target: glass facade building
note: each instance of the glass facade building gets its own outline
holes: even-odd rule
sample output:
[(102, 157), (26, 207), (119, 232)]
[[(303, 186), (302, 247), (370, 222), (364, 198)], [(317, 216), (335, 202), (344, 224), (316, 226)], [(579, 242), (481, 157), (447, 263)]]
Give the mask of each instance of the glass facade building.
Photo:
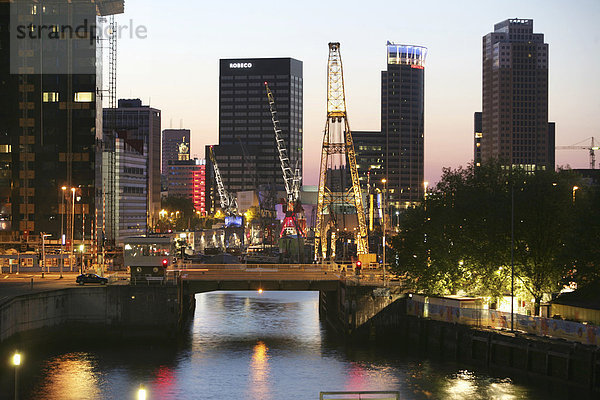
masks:
[(391, 208), (404, 208), (410, 205), (421, 201), (424, 193), (424, 84), (425, 60), (428, 50), (423, 46), (404, 45), (387, 42), (387, 71), (382, 71), (381, 92), (381, 126), (382, 134), (385, 138), (385, 150), (384, 175), (387, 180), (387, 200)]
[[(62, 232), (77, 241), (83, 239), (89, 240), (93, 235), (97, 163), (95, 145), (101, 139), (102, 123), (101, 101), (97, 95), (102, 89), (98, 41), (89, 39), (93, 34), (91, 26), (79, 27), (86, 36), (85, 45), (76, 41), (35, 38), (20, 42), (15, 34), (15, 24), (64, 26), (65, 21), (75, 21), (96, 16), (123, 12), (123, 1), (114, 1), (116, 6), (107, 10), (102, 1), (70, 1), (41, 3), (34, 1), (0, 2), (0, 239), (4, 242), (16, 242), (33, 237), (39, 240), (41, 231), (50, 235), (49, 240), (58, 240)], [(75, 188), (75, 207), (72, 206), (71, 187)], [(74, 230), (73, 235), (69, 231), (71, 226)], [(44, 52), (38, 50), (43, 45)]]

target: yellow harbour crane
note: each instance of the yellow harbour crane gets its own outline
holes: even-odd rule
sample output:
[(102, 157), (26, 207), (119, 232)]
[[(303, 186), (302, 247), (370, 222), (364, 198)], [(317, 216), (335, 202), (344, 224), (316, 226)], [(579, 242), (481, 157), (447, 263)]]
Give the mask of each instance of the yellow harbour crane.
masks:
[[(331, 230), (331, 256), (335, 256), (335, 231), (337, 222), (335, 213), (337, 209), (345, 210), (347, 205), (352, 205), (356, 210), (358, 230), (355, 234), (355, 241), (359, 255), (368, 253), (368, 237), (366, 221), (356, 162), (356, 156), (346, 109), (342, 62), (340, 51), (340, 43), (329, 43), (327, 109), (327, 119), (325, 127), (322, 148), (317, 210), (317, 218), (315, 230), (315, 260), (322, 260), (327, 258), (327, 250), (328, 234)], [(351, 177), (351, 186), (347, 190), (340, 184), (334, 185), (337, 179), (334, 172), (343, 177), (345, 170), (349, 170)], [(331, 167), (337, 162), (337, 167)]]

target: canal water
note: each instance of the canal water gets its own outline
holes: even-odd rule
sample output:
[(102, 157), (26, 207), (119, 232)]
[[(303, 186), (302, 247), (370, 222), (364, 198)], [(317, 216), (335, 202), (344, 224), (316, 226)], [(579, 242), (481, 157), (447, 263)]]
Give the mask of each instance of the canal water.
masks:
[[(348, 346), (326, 330), (318, 317), (318, 294), (313, 292), (214, 292), (196, 295), (197, 306), (189, 337), (183, 343), (106, 345), (97, 338), (87, 343), (63, 343), (40, 352), (36, 355), (24, 353), (24, 365), (20, 375), (21, 399), (135, 399), (140, 384), (147, 389), (147, 399), (205, 399), (300, 400), (319, 399), (319, 391), (347, 391), (390, 390), (399, 391), (401, 399), (542, 399), (562, 397), (546, 388), (514, 381), (506, 377), (494, 377), (482, 372), (454, 364), (420, 359), (368, 346)], [(2, 368), (3, 376), (0, 380), (0, 398), (12, 399), (13, 371)]]

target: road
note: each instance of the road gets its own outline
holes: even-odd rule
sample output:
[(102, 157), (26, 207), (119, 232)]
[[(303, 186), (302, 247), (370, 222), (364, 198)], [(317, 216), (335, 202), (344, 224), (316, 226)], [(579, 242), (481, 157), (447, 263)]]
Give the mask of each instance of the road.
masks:
[(41, 273), (4, 274), (0, 275), (0, 305), (15, 296), (51, 290), (54, 290), (79, 286), (75, 281), (78, 273), (65, 272), (60, 280), (60, 275), (56, 273), (46, 274), (42, 277)]

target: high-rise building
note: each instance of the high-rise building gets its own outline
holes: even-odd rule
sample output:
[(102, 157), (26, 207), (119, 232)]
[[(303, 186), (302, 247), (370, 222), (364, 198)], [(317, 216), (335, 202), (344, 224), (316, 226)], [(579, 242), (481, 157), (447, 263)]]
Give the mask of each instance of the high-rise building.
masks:
[(475, 112), (474, 115), (474, 157), (473, 162), (475, 167), (481, 166), (482, 159), (481, 156), (481, 150), (482, 128), (482, 112)]
[(359, 179), (363, 193), (370, 193), (370, 188), (376, 185), (381, 186), (381, 180), (385, 177), (385, 167), (384, 163), (386, 151), (385, 148), (386, 143), (385, 138), (379, 131), (352, 131), (352, 135), (355, 149)]
[(421, 46), (403, 45), (387, 42), (387, 71), (382, 71), (381, 94), (381, 131), (385, 138), (385, 176), (387, 180), (387, 200), (391, 209), (405, 207), (421, 201), (424, 193), (424, 72), (427, 49)]
[[(137, 143), (141, 146), (145, 145), (147, 150), (146, 156), (147, 160), (146, 177), (148, 205), (146, 218), (148, 229), (153, 228), (158, 220), (161, 203), (160, 197), (161, 189), (160, 150), (161, 128), (161, 111), (152, 107), (142, 105), (141, 99), (119, 99), (117, 108), (104, 108), (104, 136), (106, 142), (113, 135), (127, 139), (129, 143)], [(103, 169), (105, 188), (104, 192), (111, 196), (120, 196), (109, 184), (114, 181), (114, 170), (111, 174), (110, 164), (105, 163), (107, 168)], [(110, 214), (116, 208), (110, 207), (106, 210), (107, 220), (114, 221), (114, 215), (111, 219)], [(108, 236), (109, 241), (114, 239)]]
[[(105, 15), (123, 12), (123, 1), (115, 1), (107, 8), (104, 0), (40, 2), (32, 1), (0, 1), (0, 236), (4, 241), (16, 240), (24, 236), (40, 238), (40, 233), (50, 234), (49, 240), (59, 240), (62, 231), (67, 238), (91, 240), (93, 233), (97, 161), (95, 151), (96, 140), (101, 139), (102, 123), (101, 102), (97, 94), (102, 91), (96, 43), (92, 28), (98, 14)], [(64, 29), (78, 27), (78, 36), (65, 34), (49, 36), (37, 28), (56, 27)], [(30, 35), (18, 36), (27, 26), (32, 31)], [(70, 226), (75, 230), (69, 235)]]
[(187, 198), (192, 200), (195, 210), (203, 214), (206, 212), (206, 163), (204, 159), (190, 159), (186, 160), (170, 160), (168, 166), (168, 196)]
[[(302, 169), (303, 117), (303, 67), (302, 62), (292, 58), (255, 58), (251, 59), (220, 59), (219, 96), (219, 145), (213, 147), (226, 189), (232, 192), (252, 190), (261, 185), (283, 185), (283, 180), (265, 87), (266, 81), (274, 95), (283, 138), (286, 144), (291, 167)], [(241, 160), (250, 157), (254, 158), (254, 171), (249, 171)], [(208, 160), (208, 168), (212, 177), (212, 166)], [(210, 179), (212, 185), (215, 179)]]
[[(115, 236), (117, 244), (122, 244), (127, 237), (139, 236), (147, 233), (147, 211), (148, 207), (147, 184), (147, 161), (148, 155), (147, 144), (136, 141), (131, 142), (123, 138), (115, 138), (115, 155), (114, 160), (116, 165), (115, 184), (116, 191), (119, 195), (115, 198), (116, 222), (117, 232), (107, 232), (108, 237)], [(113, 160), (110, 156), (104, 160)]]
[(553, 131), (548, 125), (548, 44), (544, 43), (544, 35), (540, 33), (533, 33), (533, 19), (508, 19), (494, 25), (494, 31), (483, 37), (483, 81), (481, 154), (483, 163), (496, 159), (506, 165), (517, 165), (529, 170), (554, 168), (554, 160)]
[[(163, 175), (167, 175), (169, 161), (181, 160), (186, 153), (187, 155), (187, 159), (190, 159), (190, 129), (164, 129), (162, 133), (162, 145), (161, 149), (162, 155), (162, 165), (161, 170)], [(183, 152), (180, 151), (186, 149), (187, 151)]]

